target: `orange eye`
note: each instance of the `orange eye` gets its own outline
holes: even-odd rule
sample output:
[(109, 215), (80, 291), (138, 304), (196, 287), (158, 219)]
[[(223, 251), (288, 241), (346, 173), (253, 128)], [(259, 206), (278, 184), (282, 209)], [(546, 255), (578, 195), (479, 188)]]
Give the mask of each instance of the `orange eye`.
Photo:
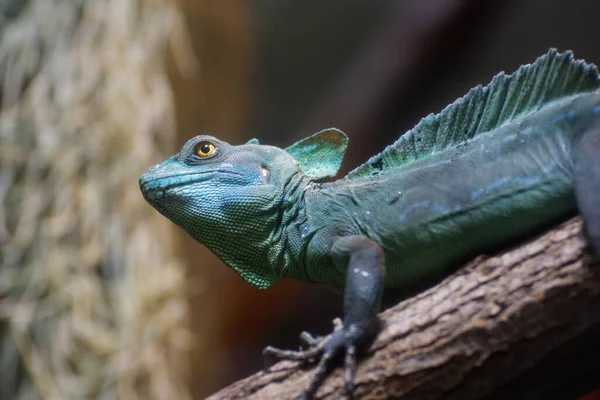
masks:
[(208, 157), (214, 154), (215, 150), (215, 146), (212, 144), (208, 142), (200, 142), (196, 147), (195, 151), (198, 156), (204, 158)]

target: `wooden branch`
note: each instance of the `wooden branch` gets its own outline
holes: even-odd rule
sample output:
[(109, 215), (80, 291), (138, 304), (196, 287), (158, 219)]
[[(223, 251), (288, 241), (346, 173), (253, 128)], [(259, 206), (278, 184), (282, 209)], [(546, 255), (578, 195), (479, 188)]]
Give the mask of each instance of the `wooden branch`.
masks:
[[(494, 257), (480, 257), (434, 287), (387, 310), (379, 315), (385, 324), (377, 338), (365, 351), (357, 372), (355, 399), (474, 399), (565, 398), (600, 385), (600, 265), (587, 245), (580, 218), (575, 218), (531, 242)], [(298, 363), (285, 361), (234, 384), (211, 396), (211, 400), (234, 399), (297, 399), (311, 376), (314, 365), (301, 367)], [(316, 397), (322, 399), (344, 399), (342, 368), (337, 368), (319, 389)]]

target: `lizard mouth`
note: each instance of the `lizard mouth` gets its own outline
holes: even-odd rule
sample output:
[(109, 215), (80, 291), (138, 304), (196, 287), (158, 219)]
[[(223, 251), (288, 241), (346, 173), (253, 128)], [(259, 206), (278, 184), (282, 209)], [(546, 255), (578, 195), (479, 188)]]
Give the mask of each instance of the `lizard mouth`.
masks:
[(156, 172), (151, 168), (140, 177), (139, 182), (140, 189), (145, 199), (151, 203), (165, 196), (169, 190), (184, 186), (201, 183), (212, 179), (219, 175), (225, 174), (232, 175), (241, 176), (243, 175), (235, 171), (223, 170), (196, 171), (183, 173), (172, 173), (172, 174)]
[(148, 192), (158, 190), (164, 190), (180, 186), (197, 183), (208, 180), (214, 175), (214, 171), (180, 173), (169, 174), (153, 173), (152, 169), (142, 175), (139, 181), (140, 188), (142, 192)]

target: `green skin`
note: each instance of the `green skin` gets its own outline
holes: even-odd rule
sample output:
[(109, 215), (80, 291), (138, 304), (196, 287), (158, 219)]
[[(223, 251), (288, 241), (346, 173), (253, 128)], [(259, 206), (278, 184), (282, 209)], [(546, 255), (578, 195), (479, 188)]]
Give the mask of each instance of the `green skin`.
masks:
[[(334, 130), (320, 132), (285, 150), (252, 142), (235, 147), (209, 136), (198, 136), (186, 143), (180, 153), (146, 172), (140, 180), (141, 191), (150, 204), (206, 246), (252, 285), (265, 290), (284, 277), (317, 283), (337, 292), (345, 293), (343, 326), (326, 341), (319, 343), (306, 334), (304, 338), (313, 347), (301, 353), (265, 348), (266, 355), (303, 361), (323, 352), (319, 366), (305, 393), (305, 399), (312, 396), (325, 376), (330, 360), (341, 351), (346, 353), (346, 388), (352, 392), (356, 347), (377, 331), (377, 317), (384, 287), (410, 289), (449, 274), (468, 258), (535, 232), (580, 211), (583, 215), (592, 245), (600, 251), (600, 92), (589, 92), (561, 98), (498, 128), (426, 157), (390, 170), (381, 165), (382, 174), (356, 179), (345, 178), (329, 183), (320, 182), (336, 173), (347, 140), (341, 132)], [(198, 156), (200, 148), (208, 144), (214, 146), (215, 152), (207, 157)]]

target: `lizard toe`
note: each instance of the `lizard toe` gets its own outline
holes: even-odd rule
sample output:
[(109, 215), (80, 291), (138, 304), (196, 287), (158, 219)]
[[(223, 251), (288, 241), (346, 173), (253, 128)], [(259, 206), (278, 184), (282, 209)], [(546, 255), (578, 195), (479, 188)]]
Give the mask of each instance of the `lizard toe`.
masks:
[(321, 338), (316, 338), (308, 332), (307, 331), (303, 331), (299, 336), (300, 344), (302, 347), (309, 348), (317, 346), (319, 343)]

